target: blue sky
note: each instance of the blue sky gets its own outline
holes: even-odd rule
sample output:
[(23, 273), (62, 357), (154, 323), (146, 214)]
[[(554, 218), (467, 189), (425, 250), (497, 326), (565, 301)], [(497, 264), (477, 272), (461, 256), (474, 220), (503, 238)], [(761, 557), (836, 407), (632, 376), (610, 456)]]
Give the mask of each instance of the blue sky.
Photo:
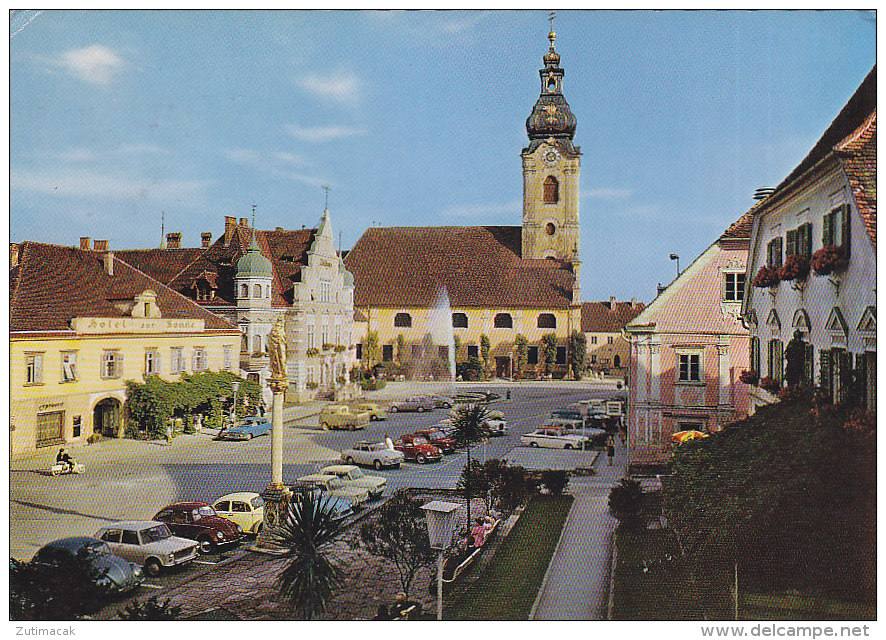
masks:
[[(168, 231), (183, 232), (183, 246), (199, 246), (201, 231), (223, 232), (223, 216), (250, 217), (254, 203), (258, 228), (317, 226), (324, 204), (322, 185), (328, 185), (333, 227), (349, 249), (368, 226), (520, 225), (522, 188), (520, 151), (527, 143), (525, 121), (537, 97), (548, 26), (546, 11), (438, 12), (169, 12), (46, 11), (15, 14), (10, 21), (10, 240), (77, 245), (80, 235), (109, 240), (112, 249), (158, 247), (162, 211)], [(582, 293), (584, 300), (654, 298), (656, 282), (670, 282), (676, 269), (667, 254), (678, 252), (685, 267), (751, 205), (754, 188), (775, 185), (802, 159), (875, 64), (876, 22), (872, 13), (792, 11), (776, 12), (607, 12), (563, 10), (555, 21), (566, 98), (579, 121), (574, 142), (581, 146), (581, 221)]]

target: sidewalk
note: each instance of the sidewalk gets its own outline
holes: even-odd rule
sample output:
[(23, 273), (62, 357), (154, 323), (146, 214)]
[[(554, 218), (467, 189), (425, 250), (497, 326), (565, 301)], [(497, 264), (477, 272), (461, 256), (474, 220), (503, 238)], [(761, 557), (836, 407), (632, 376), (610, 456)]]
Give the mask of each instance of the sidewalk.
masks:
[(571, 508), (559, 542), (546, 574), (537, 600), (530, 617), (535, 620), (605, 620), (608, 601), (611, 546), (612, 534), (618, 522), (608, 512), (608, 497), (610, 488), (619, 482), (625, 472), (626, 452), (620, 441), (616, 447), (616, 454), (612, 467), (608, 466), (606, 455), (599, 455), (594, 467), (598, 475), (585, 477), (572, 477), (568, 488), (575, 500)]

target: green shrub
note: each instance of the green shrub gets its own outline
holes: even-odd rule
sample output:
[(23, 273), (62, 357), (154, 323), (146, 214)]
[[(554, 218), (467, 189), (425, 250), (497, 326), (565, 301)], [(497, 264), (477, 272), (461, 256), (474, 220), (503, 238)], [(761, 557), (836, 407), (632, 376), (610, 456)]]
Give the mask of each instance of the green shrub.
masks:
[(157, 596), (152, 596), (147, 601), (143, 602), (136, 600), (129, 604), (122, 610), (118, 610), (117, 615), (119, 619), (133, 621), (149, 621), (172, 620), (178, 619), (182, 607), (177, 605), (171, 607), (169, 598), (160, 603)]
[(568, 484), (569, 480), (569, 475), (567, 471), (563, 470), (558, 470), (548, 469), (541, 472), (541, 482), (548, 490), (553, 495), (561, 495)]
[(638, 481), (630, 478), (623, 478), (620, 483), (611, 489), (608, 501), (610, 510), (618, 517), (621, 515), (627, 516), (638, 515), (642, 507), (643, 495), (642, 487)]

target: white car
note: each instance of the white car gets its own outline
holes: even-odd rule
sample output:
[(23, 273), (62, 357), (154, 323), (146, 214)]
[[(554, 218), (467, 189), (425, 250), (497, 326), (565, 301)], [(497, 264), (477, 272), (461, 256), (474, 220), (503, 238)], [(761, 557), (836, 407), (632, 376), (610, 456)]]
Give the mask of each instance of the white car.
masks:
[(374, 467), (378, 471), (384, 467), (399, 467), (405, 458), (404, 453), (388, 448), (385, 442), (377, 442), (361, 441), (356, 443), (349, 449), (342, 450), (340, 459), (350, 465), (357, 464)]
[(491, 436), (503, 436), (508, 430), (508, 425), (501, 411), (494, 410), (489, 412), (485, 423), (486, 427), (489, 431)]
[(113, 554), (135, 564), (143, 566), (144, 572), (151, 576), (157, 576), (163, 567), (170, 567), (190, 562), (198, 556), (198, 543), (193, 540), (177, 537), (172, 534), (166, 524), (158, 521), (123, 521), (110, 524), (98, 530), (93, 537), (105, 541)]
[(365, 489), (369, 492), (371, 499), (376, 499), (380, 497), (386, 489), (386, 480), (384, 477), (364, 474), (356, 465), (331, 465), (321, 468), (319, 473), (327, 475), (334, 475), (343, 480), (346, 486), (353, 486)]
[(213, 505), (217, 515), (233, 522), (241, 527), (245, 533), (256, 535), (261, 531), (264, 515), (264, 501), (258, 493), (250, 492), (238, 492), (225, 495), (217, 499)]
[(355, 507), (369, 500), (369, 491), (364, 487), (359, 487), (347, 484), (337, 476), (325, 474), (313, 474), (300, 477), (296, 480), (299, 486), (316, 487), (336, 498), (344, 498), (351, 501)]
[(589, 439), (576, 433), (573, 433), (561, 428), (549, 427), (542, 427), (531, 432), (521, 435), (520, 439), (522, 444), (532, 447), (554, 448), (565, 449), (581, 449)]

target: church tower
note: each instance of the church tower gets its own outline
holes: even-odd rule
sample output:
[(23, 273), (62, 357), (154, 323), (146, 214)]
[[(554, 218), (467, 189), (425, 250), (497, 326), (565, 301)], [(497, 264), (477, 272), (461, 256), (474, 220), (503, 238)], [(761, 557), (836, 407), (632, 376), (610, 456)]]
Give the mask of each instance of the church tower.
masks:
[(540, 70), (541, 93), (525, 124), (530, 142), (521, 152), (524, 184), (522, 231), (522, 258), (555, 258), (575, 263), (579, 262), (579, 187), (580, 149), (572, 143), (576, 125), (576, 119), (562, 93), (563, 69), (559, 67), (560, 57), (553, 46), (556, 36), (552, 28), (549, 34), (550, 48), (543, 58), (544, 68)]

